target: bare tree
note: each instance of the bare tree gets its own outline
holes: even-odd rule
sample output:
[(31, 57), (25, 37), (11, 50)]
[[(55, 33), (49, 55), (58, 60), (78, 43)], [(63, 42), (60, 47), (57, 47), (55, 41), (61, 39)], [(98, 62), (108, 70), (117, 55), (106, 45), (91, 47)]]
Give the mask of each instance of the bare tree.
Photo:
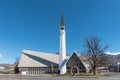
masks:
[(103, 53), (104, 54), (101, 54), (97, 57), (99, 57), (97, 63), (96, 62), (97, 66), (96, 64), (97, 67), (102, 67), (103, 66), (107, 68), (108, 68), (109, 65), (108, 60), (109, 60), (108, 55)]
[(87, 57), (88, 60), (91, 66), (93, 73), (93, 75), (96, 75), (96, 68), (100, 62), (104, 62), (103, 61), (101, 61), (105, 59), (103, 55), (101, 55), (105, 53), (104, 52), (108, 47), (109, 46), (102, 47), (100, 44), (100, 39), (96, 37), (92, 37), (85, 39), (85, 40), (84, 44), (86, 49), (85, 49)]

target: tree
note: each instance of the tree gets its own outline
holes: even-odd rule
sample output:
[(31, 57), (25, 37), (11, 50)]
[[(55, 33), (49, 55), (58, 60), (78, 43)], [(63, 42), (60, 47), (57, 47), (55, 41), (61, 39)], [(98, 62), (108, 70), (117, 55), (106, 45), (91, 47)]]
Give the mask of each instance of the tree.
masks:
[(19, 62), (19, 58), (16, 58), (14, 65), (15, 65), (14, 69), (14, 73), (19, 73), (19, 69), (18, 66)]
[(86, 38), (84, 43), (86, 50), (85, 48), (87, 58), (89, 62), (93, 72), (93, 75), (96, 75), (96, 68), (100, 62), (104, 62), (102, 60), (106, 59), (105, 58), (105, 56), (103, 56), (104, 52), (108, 47), (109, 46), (102, 47), (100, 44), (100, 39), (97, 37), (88, 37), (90, 38)]
[(54, 72), (54, 67), (52, 63), (51, 65), (51, 74), (55, 73)]

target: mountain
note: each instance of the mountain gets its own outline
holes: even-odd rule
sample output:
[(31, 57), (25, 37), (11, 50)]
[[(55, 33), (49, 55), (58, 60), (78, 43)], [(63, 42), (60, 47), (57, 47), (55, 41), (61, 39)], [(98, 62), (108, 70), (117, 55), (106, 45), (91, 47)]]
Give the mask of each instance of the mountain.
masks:
[(14, 64), (0, 64), (0, 67), (2, 67), (6, 70), (9, 70), (14, 68)]
[(111, 64), (116, 66), (119, 61), (120, 63), (120, 54), (116, 55), (106, 54), (106, 55), (108, 59), (108, 65), (112, 65)]

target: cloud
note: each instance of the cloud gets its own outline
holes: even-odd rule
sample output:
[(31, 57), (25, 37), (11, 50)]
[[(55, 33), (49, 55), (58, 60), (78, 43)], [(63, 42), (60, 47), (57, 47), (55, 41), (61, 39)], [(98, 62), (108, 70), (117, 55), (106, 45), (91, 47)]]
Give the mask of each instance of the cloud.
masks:
[(0, 54), (0, 58), (2, 58), (2, 54)]
[(112, 55), (116, 55), (120, 54), (120, 52), (104, 52), (107, 54)]

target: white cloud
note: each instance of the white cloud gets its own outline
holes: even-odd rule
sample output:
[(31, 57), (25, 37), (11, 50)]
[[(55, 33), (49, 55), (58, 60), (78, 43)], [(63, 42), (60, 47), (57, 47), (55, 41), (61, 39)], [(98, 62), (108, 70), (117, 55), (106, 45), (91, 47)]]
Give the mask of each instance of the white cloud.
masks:
[(0, 54), (0, 59), (2, 56), (2, 54)]
[(116, 55), (120, 54), (120, 52), (104, 52), (107, 54), (112, 55)]

